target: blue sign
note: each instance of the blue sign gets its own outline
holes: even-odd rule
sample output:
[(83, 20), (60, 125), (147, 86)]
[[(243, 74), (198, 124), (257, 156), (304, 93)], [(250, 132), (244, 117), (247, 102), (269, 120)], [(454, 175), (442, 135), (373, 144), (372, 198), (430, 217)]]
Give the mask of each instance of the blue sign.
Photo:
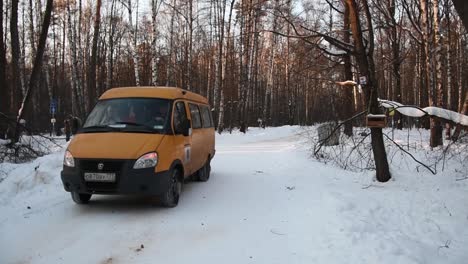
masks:
[(51, 99), (50, 106), (50, 112), (53, 114), (55, 114), (57, 109), (57, 103), (56, 99)]

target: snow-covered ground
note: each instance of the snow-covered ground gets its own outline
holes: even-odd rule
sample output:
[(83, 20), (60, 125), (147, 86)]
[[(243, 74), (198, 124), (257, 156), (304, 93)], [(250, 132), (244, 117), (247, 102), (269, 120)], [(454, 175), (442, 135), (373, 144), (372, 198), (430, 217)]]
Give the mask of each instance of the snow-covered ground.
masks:
[[(468, 180), (460, 180), (460, 175), (451, 174), (455, 168), (434, 175), (420, 168), (418, 173), (410, 160), (392, 165), (393, 180), (384, 184), (373, 182), (373, 172), (350, 172), (312, 160), (303, 127), (282, 127), (265, 129), (251, 128), (246, 135), (238, 132), (217, 136), (217, 153), (213, 161), (211, 178), (207, 183), (190, 182), (186, 184), (178, 208), (166, 209), (152, 206), (151, 200), (143, 197), (109, 196), (93, 196), (89, 205), (81, 206), (75, 204), (61, 186), (60, 173), (64, 148), (26, 164), (0, 164), (0, 238), (0, 263), (266, 263), (468, 263)], [(409, 159), (394, 154), (393, 159)]]

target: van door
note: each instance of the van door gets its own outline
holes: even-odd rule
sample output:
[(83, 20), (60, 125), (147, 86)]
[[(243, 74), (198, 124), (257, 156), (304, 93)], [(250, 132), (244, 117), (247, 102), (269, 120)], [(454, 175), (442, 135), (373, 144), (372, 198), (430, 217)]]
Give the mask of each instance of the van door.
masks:
[(204, 152), (204, 137), (202, 125), (202, 121), (200, 111), (198, 105), (193, 103), (188, 103), (189, 107), (192, 124), (192, 144), (193, 160), (192, 160), (194, 172), (199, 169), (203, 166), (207, 156)]
[(193, 156), (192, 149), (192, 135), (184, 136), (183, 133), (183, 124), (187, 123), (191, 124), (188, 120), (188, 115), (187, 108), (184, 101), (177, 101), (174, 103), (173, 116), (173, 126), (175, 137), (174, 142), (175, 140), (175, 148), (183, 148), (181, 152), (175, 151), (179, 153), (183, 153), (182, 155), (176, 158), (182, 159), (183, 164), (184, 166), (185, 174), (184, 176), (186, 177), (194, 172), (193, 164), (192, 160)]

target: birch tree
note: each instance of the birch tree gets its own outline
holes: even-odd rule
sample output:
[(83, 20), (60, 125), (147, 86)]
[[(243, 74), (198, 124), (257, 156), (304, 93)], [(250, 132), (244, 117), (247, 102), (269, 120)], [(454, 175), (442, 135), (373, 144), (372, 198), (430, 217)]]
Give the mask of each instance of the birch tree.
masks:
[[(432, 105), (435, 106), (444, 107), (443, 89), (442, 84), (443, 83), (442, 76), (442, 54), (441, 37), (439, 29), (439, 0), (433, 0), (433, 29), (434, 43), (436, 71), (435, 82), (435, 91), (432, 96)], [(442, 136), (442, 126), (440, 120), (436, 118), (431, 118), (431, 127), (430, 146), (435, 147), (443, 145)]]
[(158, 83), (158, 61), (157, 42), (158, 26), (158, 22), (157, 20), (160, 7), (161, 7), (162, 1), (154, 0), (151, 1), (152, 17), (152, 85), (157, 87)]

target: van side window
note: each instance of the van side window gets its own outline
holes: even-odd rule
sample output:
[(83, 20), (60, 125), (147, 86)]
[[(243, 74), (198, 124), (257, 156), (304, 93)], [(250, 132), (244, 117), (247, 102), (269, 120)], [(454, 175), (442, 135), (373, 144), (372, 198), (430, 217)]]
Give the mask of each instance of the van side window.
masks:
[(211, 118), (210, 111), (208, 106), (202, 106), (200, 107), (202, 115), (203, 127), (206, 128), (213, 127), (213, 123)]
[(186, 110), (184, 102), (177, 102), (175, 105), (174, 109), (173, 120), (174, 130), (175, 134), (183, 134), (183, 130), (182, 126), (185, 120), (187, 120)]
[(195, 104), (193, 104), (189, 103), (190, 113), (191, 111), (192, 122), (192, 126), (194, 129), (201, 128), (202, 126), (200, 112), (198, 106)]

